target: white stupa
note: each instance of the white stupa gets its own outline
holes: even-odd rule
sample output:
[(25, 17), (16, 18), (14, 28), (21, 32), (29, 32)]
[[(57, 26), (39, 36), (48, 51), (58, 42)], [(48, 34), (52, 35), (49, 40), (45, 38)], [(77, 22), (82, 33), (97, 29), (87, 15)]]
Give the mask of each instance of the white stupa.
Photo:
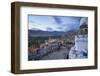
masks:
[(88, 22), (87, 18), (81, 18), (80, 23), (80, 29), (79, 34), (75, 36), (75, 46), (71, 48), (70, 52), (69, 53), (69, 58), (72, 59), (86, 58), (88, 57)]

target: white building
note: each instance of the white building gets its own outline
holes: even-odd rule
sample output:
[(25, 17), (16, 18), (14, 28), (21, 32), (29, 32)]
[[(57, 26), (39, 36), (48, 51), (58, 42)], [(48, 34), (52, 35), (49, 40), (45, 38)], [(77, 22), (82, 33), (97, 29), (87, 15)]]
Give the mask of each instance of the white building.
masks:
[[(87, 58), (88, 56), (88, 31), (87, 18), (82, 18), (80, 22), (81, 25), (80, 28), (79, 34), (75, 36), (75, 43), (74, 47), (72, 47), (69, 53), (69, 58), (72, 59), (83, 58)], [(82, 23), (82, 21), (83, 21), (83, 22)]]
[(75, 44), (76, 50), (87, 49), (88, 47), (87, 43), (88, 45), (88, 36), (86, 35), (77, 35), (79, 36), (75, 36)]

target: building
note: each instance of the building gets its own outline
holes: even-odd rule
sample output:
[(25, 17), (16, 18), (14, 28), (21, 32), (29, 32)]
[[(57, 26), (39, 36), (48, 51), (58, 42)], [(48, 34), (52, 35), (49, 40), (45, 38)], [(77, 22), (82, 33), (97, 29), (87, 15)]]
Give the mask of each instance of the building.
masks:
[[(80, 29), (78, 35), (75, 36), (75, 43), (74, 47), (72, 47), (69, 53), (69, 57), (70, 59), (83, 58), (87, 58), (88, 56), (88, 27), (86, 18), (82, 18), (81, 20), (83, 20), (79, 22), (81, 22)], [(85, 19), (85, 20), (84, 21), (84, 19)], [(83, 21), (83, 22), (82, 23), (82, 21)]]

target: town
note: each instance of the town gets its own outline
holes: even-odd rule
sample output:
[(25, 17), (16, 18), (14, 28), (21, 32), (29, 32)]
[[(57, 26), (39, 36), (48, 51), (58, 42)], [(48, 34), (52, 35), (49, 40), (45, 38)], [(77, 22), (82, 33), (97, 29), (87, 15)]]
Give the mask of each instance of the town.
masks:
[(60, 37), (56, 37), (56, 38), (51, 36), (47, 38), (46, 37), (43, 41), (44, 36), (43, 38), (38, 38), (40, 39), (36, 38), (37, 39), (39, 40), (32, 40), (34, 41), (30, 47), (28, 49), (29, 53), (28, 51), (28, 60), (45, 60), (60, 59), (72, 59), (87, 58), (88, 56), (88, 39), (87, 41), (88, 37), (88, 27), (86, 23), (87, 22), (84, 22), (86, 18), (82, 18), (81, 20), (83, 21), (81, 22), (79, 31), (75, 33), (75, 32), (76, 31), (72, 32), (73, 31), (67, 32), (67, 36), (66, 34), (61, 35)]
[[(45, 43), (39, 45), (41, 46), (38, 48), (34, 47), (34, 44), (33, 47), (30, 49), (28, 50), (34, 50), (33, 53), (31, 51), (32, 55), (33, 56), (29, 56), (32, 57), (29, 59), (33, 59), (34, 57), (34, 60), (38, 60), (42, 59), (40, 60), (48, 58), (46, 59), (60, 59), (58, 58), (63, 59), (68, 59), (68, 56), (70, 48), (74, 45), (74, 42), (71, 42), (70, 40), (70, 42), (63, 39), (54, 39), (50, 38), (47, 40), (45, 40)], [(54, 53), (56, 54), (53, 54)]]

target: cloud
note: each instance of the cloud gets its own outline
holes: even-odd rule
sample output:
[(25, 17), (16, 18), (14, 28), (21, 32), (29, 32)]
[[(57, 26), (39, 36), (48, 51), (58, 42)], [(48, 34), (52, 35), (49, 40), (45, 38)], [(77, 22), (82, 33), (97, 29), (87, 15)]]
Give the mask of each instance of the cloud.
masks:
[(49, 27), (47, 27), (46, 30), (49, 31), (53, 31), (53, 29)]
[(38, 29), (45, 31), (67, 31), (75, 29), (77, 30), (79, 28), (80, 24), (80, 19), (83, 17), (78, 17), (64, 16), (40, 16), (30, 15), (29, 20), (29, 29), (35, 28)]
[(57, 24), (62, 24), (62, 20), (58, 17), (56, 16), (52, 16)]
[(59, 27), (61, 26), (57, 27), (57, 29), (62, 30), (63, 28), (64, 27)]

